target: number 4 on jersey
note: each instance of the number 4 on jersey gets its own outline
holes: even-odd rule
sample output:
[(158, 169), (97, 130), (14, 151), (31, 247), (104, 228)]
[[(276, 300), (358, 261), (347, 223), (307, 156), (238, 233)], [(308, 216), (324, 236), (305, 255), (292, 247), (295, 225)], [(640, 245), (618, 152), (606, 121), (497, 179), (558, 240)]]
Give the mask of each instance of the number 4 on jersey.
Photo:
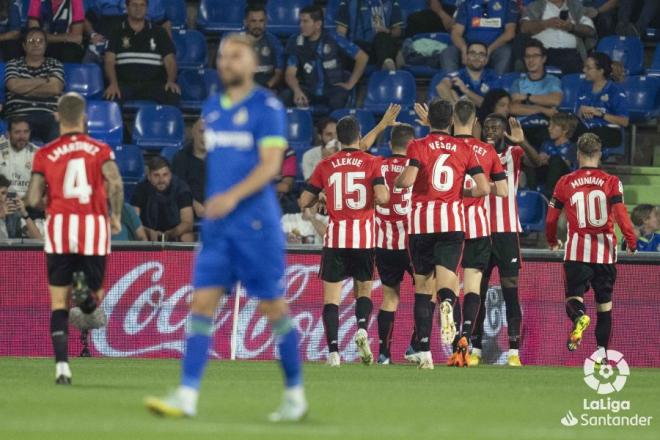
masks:
[(78, 199), (79, 204), (86, 204), (90, 203), (90, 197), (92, 193), (92, 188), (88, 183), (85, 165), (85, 160), (82, 158), (75, 158), (77, 159), (72, 159), (68, 162), (64, 178), (63, 187), (63, 197), (67, 199)]

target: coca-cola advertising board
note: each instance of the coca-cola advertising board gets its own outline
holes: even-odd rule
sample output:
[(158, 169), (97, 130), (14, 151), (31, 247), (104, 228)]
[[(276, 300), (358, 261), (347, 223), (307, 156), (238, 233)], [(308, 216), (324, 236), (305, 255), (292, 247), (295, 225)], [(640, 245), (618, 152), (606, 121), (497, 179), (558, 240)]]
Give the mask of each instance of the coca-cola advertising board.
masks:
[[(93, 356), (170, 358), (179, 357), (184, 347), (187, 308), (192, 290), (190, 283), (194, 253), (190, 250), (119, 250), (112, 253), (108, 261), (105, 285), (107, 294), (102, 305), (108, 316), (108, 326), (91, 332), (90, 347)], [(44, 253), (37, 250), (2, 250), (0, 270), (0, 356), (50, 356), (52, 352), (49, 334), (49, 304)], [(566, 338), (570, 325), (564, 310), (564, 283), (561, 261), (527, 262), (521, 271), (520, 292), (523, 315), (521, 356), (523, 363), (530, 365), (579, 365), (595, 346), (593, 331), (589, 330), (581, 348), (575, 354), (566, 351)], [(614, 300), (612, 348), (624, 348), (634, 344), (635, 350), (626, 349), (626, 360), (634, 366), (660, 367), (660, 325), (657, 293), (660, 285), (660, 266), (649, 264), (619, 264)], [(301, 352), (306, 361), (323, 361), (327, 352), (322, 319), (322, 282), (317, 276), (320, 259), (319, 253), (289, 253), (286, 282), (291, 314), (301, 333)], [(267, 321), (257, 313), (257, 301), (246, 296), (246, 292), (239, 288), (240, 294), (237, 331), (234, 339), (237, 359), (273, 359), (278, 355)], [(493, 363), (504, 363), (508, 347), (505, 308), (496, 272), (487, 296), (484, 343), (485, 361)], [(413, 288), (410, 278), (405, 278), (401, 291), (401, 302), (394, 326), (392, 353), (394, 362), (401, 362), (413, 329)], [(345, 282), (340, 309), (340, 348), (345, 362), (357, 359), (353, 337), (356, 331), (351, 282)], [(226, 296), (217, 312), (211, 357), (229, 359), (235, 296)], [(380, 283), (377, 279), (374, 284), (374, 310), (369, 328), (372, 349), (377, 353), (378, 341), (376, 317), (382, 294)], [(449, 348), (441, 346), (436, 324), (432, 340), (432, 350), (436, 362), (442, 362), (449, 355)], [(70, 329), (70, 352), (75, 356), (81, 349), (77, 330)], [(596, 317), (593, 293), (586, 294), (587, 312)]]

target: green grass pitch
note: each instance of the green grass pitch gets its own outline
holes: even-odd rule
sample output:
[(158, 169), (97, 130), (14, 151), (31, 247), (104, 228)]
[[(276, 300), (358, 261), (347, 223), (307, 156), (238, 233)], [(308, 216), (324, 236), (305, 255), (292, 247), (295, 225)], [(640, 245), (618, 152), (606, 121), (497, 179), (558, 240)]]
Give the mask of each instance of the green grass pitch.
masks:
[[(276, 362), (210, 362), (202, 387), (198, 417), (190, 420), (167, 420), (154, 417), (142, 407), (142, 398), (149, 394), (162, 394), (176, 385), (180, 364), (173, 360), (99, 359), (72, 359), (73, 387), (54, 386), (54, 362), (49, 359), (0, 358), (0, 440), (119, 439), (125, 440), (214, 439), (343, 439), (558, 439), (660, 439), (660, 369), (633, 369), (624, 389), (610, 398), (631, 401), (631, 409), (617, 413), (654, 416), (650, 427), (564, 427), (559, 420), (570, 410), (575, 414), (582, 413), (583, 398), (594, 400), (599, 397), (583, 383), (581, 368), (524, 367), (520, 369), (490, 366), (459, 370), (438, 365), (434, 371), (421, 371), (410, 365), (370, 366), (346, 364), (337, 370), (318, 364), (305, 364), (306, 386), (311, 412), (303, 424), (272, 425), (265, 420), (266, 415), (278, 405), (281, 393), (281, 377)], [(600, 410), (590, 414), (606, 414)]]

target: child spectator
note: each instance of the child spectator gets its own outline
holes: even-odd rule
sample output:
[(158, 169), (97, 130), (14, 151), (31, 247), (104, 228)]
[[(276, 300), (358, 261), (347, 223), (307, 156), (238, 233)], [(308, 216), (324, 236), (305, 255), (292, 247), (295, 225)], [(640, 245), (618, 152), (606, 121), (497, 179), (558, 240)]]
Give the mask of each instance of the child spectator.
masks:
[(578, 121), (574, 115), (567, 113), (560, 112), (551, 117), (548, 129), (550, 139), (544, 142), (541, 148), (540, 157), (542, 161), (542, 165), (536, 169), (536, 175), (538, 180), (537, 184), (544, 185), (543, 192), (549, 200), (552, 196), (554, 188), (560, 177), (574, 170), (577, 164), (576, 148), (574, 143), (570, 140), (577, 126)]
[(638, 251), (649, 252), (656, 252), (660, 251), (660, 235), (658, 231), (660, 228), (660, 220), (658, 214), (658, 207), (648, 204), (642, 204), (635, 207), (632, 213), (631, 218), (632, 222), (636, 228), (638, 237), (637, 246)]

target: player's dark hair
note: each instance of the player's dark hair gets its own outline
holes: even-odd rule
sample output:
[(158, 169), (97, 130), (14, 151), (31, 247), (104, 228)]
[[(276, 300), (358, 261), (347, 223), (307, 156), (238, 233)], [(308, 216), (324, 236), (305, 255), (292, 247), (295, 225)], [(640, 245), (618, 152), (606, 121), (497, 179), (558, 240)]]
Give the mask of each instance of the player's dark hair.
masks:
[(452, 124), (453, 112), (452, 104), (448, 101), (442, 99), (436, 98), (429, 104), (428, 121), (432, 129), (439, 130), (448, 130)]
[(316, 22), (320, 21), (323, 22), (324, 20), (324, 16), (323, 9), (319, 5), (314, 4), (301, 8), (299, 15), (306, 14), (310, 15), (311, 19)]
[(267, 15), (266, 6), (265, 1), (256, 1), (254, 2), (248, 2), (247, 6), (245, 8), (245, 17), (246, 17), (252, 12), (265, 12), (263, 13)]
[(631, 220), (634, 225), (638, 227), (642, 226), (643, 224), (649, 217), (657, 208), (650, 204), (641, 204), (636, 206), (633, 210), (631, 214)]
[(169, 162), (165, 157), (161, 156), (155, 156), (148, 161), (147, 166), (147, 167), (150, 173), (151, 172), (157, 171), (163, 168), (167, 167), (168, 169), (171, 168)]
[(473, 102), (467, 99), (459, 99), (454, 106), (454, 119), (464, 126), (468, 124), (470, 120), (476, 116), (476, 107)]
[(337, 124), (337, 137), (339, 141), (342, 145), (342, 147), (346, 147), (350, 145), (354, 144), (359, 140), (360, 134), (360, 125), (358, 120), (353, 116), (347, 116), (340, 119)]
[(579, 137), (577, 143), (577, 148), (580, 153), (590, 157), (601, 152), (602, 142), (600, 138), (596, 134), (592, 133), (585, 133)]
[(493, 113), (497, 104), (501, 99), (506, 97), (512, 100), (510, 94), (506, 90), (499, 88), (501, 89), (491, 89), (484, 95), (482, 104), (478, 111), (478, 118), (482, 125), (486, 118), (489, 114)]
[(11, 183), (8, 178), (1, 174), (0, 175), (0, 188), (7, 188), (9, 187)]
[(413, 126), (406, 124), (398, 124), (393, 127), (391, 131), (390, 142), (392, 149), (405, 149), (410, 141), (415, 138), (415, 134)]
[(484, 123), (489, 120), (495, 120), (501, 123), (505, 128), (506, 130), (507, 126), (507, 118), (499, 114), (495, 113), (491, 113), (485, 118)]
[(540, 49), (542, 56), (546, 56), (547, 52), (547, 50), (541, 41), (533, 38), (529, 39), (525, 45), (525, 53), (528, 48), (536, 48)]
[(27, 125), (31, 128), (29, 120), (26, 118), (21, 116), (18, 116), (11, 118), (8, 120), (7, 129), (8, 133), (12, 129), (14, 125), (22, 123), (29, 124)]

